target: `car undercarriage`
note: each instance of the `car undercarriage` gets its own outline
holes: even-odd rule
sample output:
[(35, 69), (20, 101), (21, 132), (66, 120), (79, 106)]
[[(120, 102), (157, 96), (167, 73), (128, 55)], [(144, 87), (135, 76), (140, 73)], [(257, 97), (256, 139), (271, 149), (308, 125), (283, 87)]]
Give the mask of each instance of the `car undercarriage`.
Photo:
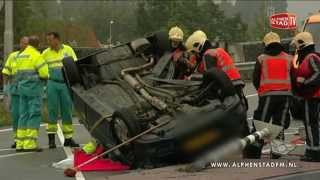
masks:
[(203, 99), (202, 103), (192, 104), (184, 103), (185, 97), (192, 97), (204, 90), (200, 81), (182, 80), (173, 79), (175, 65), (171, 59), (171, 54), (168, 40), (165, 33), (159, 32), (148, 37), (139, 39), (113, 48), (96, 52), (75, 62), (71, 59), (64, 59), (64, 74), (72, 95), (75, 107), (82, 122), (91, 134), (98, 142), (108, 148), (125, 141), (160, 123), (164, 123), (164, 125), (119, 149), (112, 154), (113, 158), (128, 164), (133, 168), (144, 167), (158, 167), (171, 164), (189, 162), (193, 160), (208, 149), (217, 146), (228, 139), (239, 135), (241, 121), (246, 118), (246, 113), (237, 95), (229, 96), (223, 99)]

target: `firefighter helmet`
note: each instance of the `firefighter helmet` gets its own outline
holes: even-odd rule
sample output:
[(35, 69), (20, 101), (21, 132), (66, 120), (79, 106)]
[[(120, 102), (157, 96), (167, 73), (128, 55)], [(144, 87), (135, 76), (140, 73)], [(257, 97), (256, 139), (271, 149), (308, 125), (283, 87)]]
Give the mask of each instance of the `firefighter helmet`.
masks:
[(185, 45), (188, 51), (190, 52), (194, 51), (192, 52), (200, 52), (200, 51), (204, 44), (207, 39), (206, 36), (205, 36), (201, 33), (193, 33), (191, 36), (190, 35), (186, 41)]
[(207, 39), (207, 36), (202, 30), (198, 30), (193, 33), (194, 34), (198, 34), (202, 36)]
[(281, 37), (277, 34), (278, 33), (270, 32), (268, 33), (264, 36), (263, 41), (265, 45), (266, 46), (270, 45), (272, 43), (281, 43), (280, 38)]
[(314, 43), (313, 38), (311, 34), (312, 33), (306, 32), (300, 32), (302, 33), (298, 33), (294, 38), (292, 42), (293, 43), (294, 43), (297, 49), (302, 49), (307, 46), (315, 44)]
[(183, 41), (183, 38), (184, 34), (182, 30), (177, 26), (173, 27), (169, 30), (169, 38), (170, 40)]

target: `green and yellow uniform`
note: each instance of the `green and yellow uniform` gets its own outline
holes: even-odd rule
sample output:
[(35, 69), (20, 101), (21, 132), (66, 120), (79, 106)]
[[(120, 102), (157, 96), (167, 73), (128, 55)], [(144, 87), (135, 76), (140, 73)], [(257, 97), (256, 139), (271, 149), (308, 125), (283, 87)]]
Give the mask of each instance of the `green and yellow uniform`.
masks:
[(8, 76), (8, 84), (6, 85), (5, 92), (7, 94), (10, 96), (10, 112), (12, 120), (12, 126), (14, 133), (14, 138), (16, 138), (16, 131), (18, 126), (19, 114), (19, 94), (17, 90), (18, 84), (18, 83), (15, 76), (16, 74), (16, 64), (17, 56), (19, 55), (20, 51), (17, 51), (13, 52), (9, 55), (2, 72), (4, 75)]
[(68, 88), (64, 80), (62, 70), (63, 65), (62, 60), (66, 57), (72, 57), (76, 62), (77, 58), (74, 51), (70, 46), (62, 44), (58, 51), (48, 48), (43, 51), (42, 56), (48, 65), (49, 69), (50, 78), (47, 84), (48, 110), (49, 114), (49, 122), (47, 128), (48, 134), (55, 134), (57, 131), (57, 122), (61, 114), (62, 124), (62, 130), (65, 138), (68, 139), (72, 138), (73, 132), (72, 119), (73, 103), (71, 98), (69, 92)]
[(16, 57), (17, 61), (16, 62), (16, 78), (18, 81), (18, 86), (17, 90), (20, 96), (20, 106), (19, 104), (20, 112), (19, 123), (18, 123), (16, 147), (17, 151), (22, 149), (27, 150), (38, 149), (37, 137), (38, 139), (38, 131), (40, 126), (41, 120), (41, 110), (43, 90), (44, 84), (41, 79), (48, 79), (49, 77), (48, 67), (41, 55), (39, 51), (35, 48), (30, 45)]

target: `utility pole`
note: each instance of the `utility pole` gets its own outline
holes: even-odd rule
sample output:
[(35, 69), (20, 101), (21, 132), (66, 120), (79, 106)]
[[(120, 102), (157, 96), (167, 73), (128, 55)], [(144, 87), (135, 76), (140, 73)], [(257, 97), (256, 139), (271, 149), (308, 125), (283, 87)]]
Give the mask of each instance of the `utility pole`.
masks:
[(112, 47), (112, 24), (115, 22), (112, 20), (110, 20), (109, 25), (109, 35), (110, 47)]
[(8, 1), (4, 1), (5, 9), (5, 22), (4, 39), (4, 59), (6, 59), (9, 53), (13, 51), (13, 0), (6, 0)]

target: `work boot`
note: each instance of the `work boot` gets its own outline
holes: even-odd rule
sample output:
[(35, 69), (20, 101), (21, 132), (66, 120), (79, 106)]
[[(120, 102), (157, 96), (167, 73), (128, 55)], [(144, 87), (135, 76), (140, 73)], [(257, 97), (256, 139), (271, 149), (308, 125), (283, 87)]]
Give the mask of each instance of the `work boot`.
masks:
[(16, 142), (14, 142), (11, 146), (12, 149), (15, 149), (16, 147)]
[(71, 138), (67, 138), (69, 139), (65, 139), (64, 146), (67, 147), (65, 146), (72, 147), (80, 147), (79, 144), (75, 143), (75, 141)]
[(247, 145), (247, 146), (243, 151), (243, 158), (246, 159), (260, 159), (262, 154), (262, 147), (263, 149), (264, 142), (263, 140), (259, 140), (259, 141), (252, 144)]
[(49, 144), (49, 149), (55, 149), (56, 148), (55, 139), (55, 134), (48, 134)]

